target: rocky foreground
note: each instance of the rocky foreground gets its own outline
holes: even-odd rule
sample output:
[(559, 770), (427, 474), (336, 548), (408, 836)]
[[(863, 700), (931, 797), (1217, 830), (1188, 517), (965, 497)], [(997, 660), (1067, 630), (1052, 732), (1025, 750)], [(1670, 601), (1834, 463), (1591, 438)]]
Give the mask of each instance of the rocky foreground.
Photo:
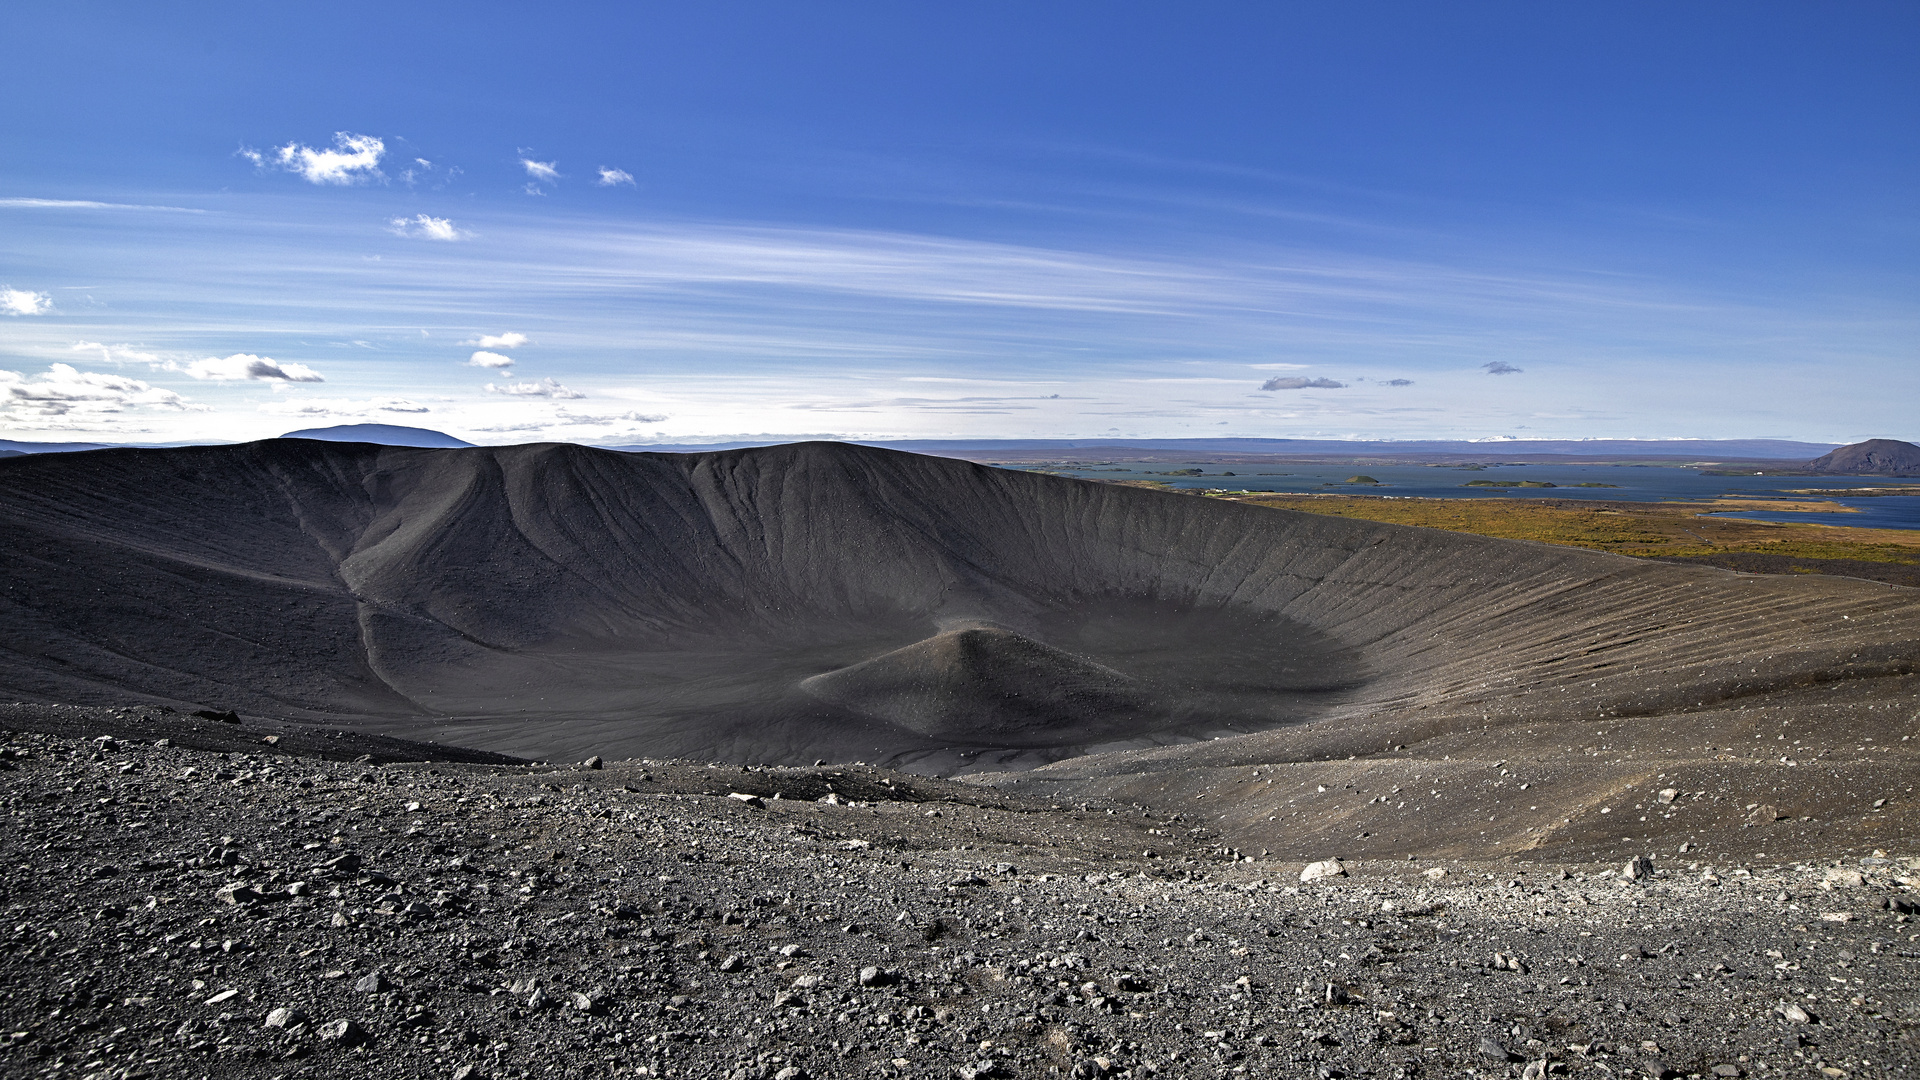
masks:
[(1196, 821), (1130, 804), (1048, 804), (987, 789), (853, 766), (759, 770), (655, 760), (575, 766), (347, 762), (289, 755), (278, 743), (221, 752), (163, 744), (165, 726), (117, 738), (11, 732), (0, 745), (6, 814), (0, 966), (0, 1069), (9, 1075), (116, 1077), (946, 1077), (1905, 1076), (1919, 1059), (1920, 861), (1879, 856), (1834, 864), (1703, 865), (1682, 856), (1609, 866), (1411, 861), (1301, 867), (1229, 850)]

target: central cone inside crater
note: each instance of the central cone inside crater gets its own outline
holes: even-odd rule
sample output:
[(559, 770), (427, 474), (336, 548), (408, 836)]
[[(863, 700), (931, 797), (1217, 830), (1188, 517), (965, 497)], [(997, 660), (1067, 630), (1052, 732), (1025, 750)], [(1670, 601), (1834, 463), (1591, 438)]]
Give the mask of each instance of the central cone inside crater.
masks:
[(1153, 695), (1135, 677), (1000, 627), (972, 626), (951, 630), (850, 666), (805, 679), (800, 686), (817, 698), (925, 736), (1026, 746), (1099, 738), (1139, 728), (1154, 706)]

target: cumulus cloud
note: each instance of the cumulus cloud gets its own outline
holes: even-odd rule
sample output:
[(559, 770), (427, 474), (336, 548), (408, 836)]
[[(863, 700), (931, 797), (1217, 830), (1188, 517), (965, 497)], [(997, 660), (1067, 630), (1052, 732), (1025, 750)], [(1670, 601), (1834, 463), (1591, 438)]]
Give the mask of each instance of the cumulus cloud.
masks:
[(49, 313), (53, 308), (51, 295), (44, 293), (7, 287), (0, 287), (0, 312), (10, 316), (29, 316)]
[(337, 131), (332, 148), (315, 149), (293, 141), (276, 149), (270, 157), (253, 150), (241, 150), (241, 155), (259, 166), (271, 164), (299, 175), (311, 183), (322, 185), (349, 185), (384, 177), (377, 165), (385, 152), (384, 141), (376, 137)]
[(235, 354), (222, 358), (207, 358), (174, 368), (196, 379), (220, 381), (270, 381), (316, 383), (324, 381), (321, 375), (306, 365), (247, 354)]
[(1413, 381), (1408, 379), (1400, 378), (1390, 380), (1386, 380), (1382, 385), (1397, 387), (1413, 385)]
[(435, 218), (423, 213), (410, 218), (397, 216), (389, 221), (390, 230), (400, 236), (452, 241), (466, 238), (471, 234), (458, 228), (448, 218)]
[(488, 392), (521, 397), (536, 397), (552, 399), (580, 399), (587, 396), (583, 393), (570, 389), (549, 377), (542, 380), (516, 383), (497, 384), (489, 383), (484, 387)]
[(146, 382), (119, 375), (82, 371), (64, 363), (54, 363), (45, 373), (32, 377), (14, 371), (0, 370), (0, 408), (19, 416), (52, 417), (75, 413), (114, 413), (138, 406), (187, 410), (186, 399), (174, 391), (157, 388)]
[(561, 176), (557, 169), (557, 162), (543, 162), (524, 156), (519, 159), (528, 176), (535, 181), (543, 183), (555, 183)]
[(1523, 369), (1503, 361), (1495, 361), (1483, 365), (1483, 370), (1492, 375), (1504, 375), (1518, 373), (1522, 373)]
[(469, 342), (484, 349), (504, 348), (508, 349), (515, 348), (528, 344), (530, 339), (527, 335), (516, 332), (506, 332), (498, 335), (481, 335)]
[(474, 352), (467, 363), (470, 366), (493, 369), (503, 369), (511, 367), (515, 361), (512, 357), (483, 350)]
[(635, 181), (632, 175), (627, 171), (615, 168), (601, 166), (598, 170), (597, 186), (635, 185)]
[(1310, 388), (1344, 388), (1346, 384), (1326, 378), (1284, 377), (1274, 377), (1263, 383), (1260, 389), (1266, 391), (1288, 390)]

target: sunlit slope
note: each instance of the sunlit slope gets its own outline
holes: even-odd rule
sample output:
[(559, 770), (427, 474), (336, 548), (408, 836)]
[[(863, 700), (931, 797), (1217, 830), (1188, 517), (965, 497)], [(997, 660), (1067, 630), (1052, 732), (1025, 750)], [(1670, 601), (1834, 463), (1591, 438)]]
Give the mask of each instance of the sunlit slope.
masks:
[(278, 714), (356, 717), (522, 752), (688, 753), (764, 761), (842, 756), (954, 767), (975, 752), (1018, 747), (1024, 764), (1098, 745), (1143, 745), (1310, 720), (1414, 725), (1432, 707), (1487, 716), (1648, 713), (1823, 680), (1866, 678), (1912, 668), (1920, 613), (1913, 591), (1851, 581), (1756, 578), (1524, 543), (1255, 508), (832, 443), (691, 455), (632, 455), (567, 445), (430, 450), (280, 440), (239, 446), (28, 457), (1, 462), (0, 696), (102, 703), (138, 697)]

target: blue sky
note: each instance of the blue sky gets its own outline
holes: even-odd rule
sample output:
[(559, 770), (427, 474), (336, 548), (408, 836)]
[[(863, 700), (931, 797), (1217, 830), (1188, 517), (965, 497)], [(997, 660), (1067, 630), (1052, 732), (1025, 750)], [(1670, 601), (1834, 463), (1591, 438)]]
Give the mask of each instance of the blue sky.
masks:
[(11, 12), (0, 157), (0, 438), (129, 441), (260, 438), (298, 427), (372, 421), (434, 427), (485, 443), (555, 438), (609, 444), (771, 434), (867, 437), (1920, 438), (1920, 8), (1909, 3), (777, 4), (71, 4)]

